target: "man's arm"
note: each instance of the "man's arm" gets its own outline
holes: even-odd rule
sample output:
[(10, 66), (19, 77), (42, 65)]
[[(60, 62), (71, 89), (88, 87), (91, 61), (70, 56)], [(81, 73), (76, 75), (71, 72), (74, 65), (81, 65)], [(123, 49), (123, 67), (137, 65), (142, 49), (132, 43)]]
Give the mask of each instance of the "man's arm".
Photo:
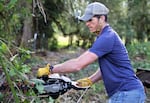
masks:
[(93, 83), (94, 83), (102, 79), (101, 72), (99, 68), (98, 69), (94, 74), (92, 74), (89, 78), (92, 82)]
[(72, 59), (60, 64), (54, 65), (53, 72), (54, 73), (67, 73), (76, 72), (84, 68), (88, 65), (94, 62), (98, 57), (97, 55), (89, 51), (87, 51), (80, 56), (78, 58)]

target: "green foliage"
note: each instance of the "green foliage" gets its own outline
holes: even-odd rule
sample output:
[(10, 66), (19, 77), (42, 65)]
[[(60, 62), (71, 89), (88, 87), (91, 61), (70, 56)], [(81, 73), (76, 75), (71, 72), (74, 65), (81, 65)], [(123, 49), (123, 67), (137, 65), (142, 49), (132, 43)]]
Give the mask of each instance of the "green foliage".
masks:
[(0, 13), (4, 8), (4, 7), (2, 3), (0, 3)]
[[(30, 83), (34, 83), (35, 85), (35, 87), (38, 91), (38, 93), (44, 93), (44, 88), (42, 84), (44, 81), (37, 79), (31, 79), (29, 78), (29, 74), (31, 71), (31, 69), (27, 63), (28, 63), (31, 58), (31, 52), (28, 50), (21, 48), (15, 47), (14, 45), (8, 46), (9, 45), (1, 40), (0, 41), (0, 65), (2, 69), (2, 70), (5, 74), (6, 78), (6, 84), (7, 82), (9, 86), (11, 91), (7, 92), (7, 95), (4, 91), (0, 92), (0, 100), (4, 102), (5, 102), (9, 101), (7, 99), (11, 100), (12, 103), (32, 103), (30, 102), (40, 103), (42, 102), (39, 97), (35, 93), (32, 88), (32, 86), (30, 90)], [(27, 85), (29, 86), (29, 90), (28, 91), (24, 93), (22, 89), (20, 87), (19, 89), (17, 83), (21, 83), (23, 85)], [(13, 48), (11, 47), (16, 48), (17, 54), (15, 55), (13, 55), (10, 48)], [(51, 99), (53, 98), (48, 98), (48, 99), (44, 101), (46, 102), (48, 101), (52, 103), (55, 101)], [(8, 96), (11, 96), (12, 94), (13, 98), (8, 98)], [(33, 75), (32, 72), (31, 74)]]
[(149, 9), (150, 5), (149, 0), (131, 0), (133, 1), (128, 0), (127, 5), (128, 3), (128, 17), (130, 25), (132, 25), (132, 26), (134, 29), (136, 33), (136, 39), (140, 41), (142, 41), (146, 39), (149, 39), (150, 32), (149, 30), (149, 26), (150, 18), (149, 20), (150, 16), (149, 13), (150, 7)]
[(13, 8), (17, 3), (18, 0), (10, 0), (10, 1), (7, 6), (8, 10)]
[(150, 45), (149, 47), (150, 43), (150, 42), (142, 42), (144, 43), (140, 42), (136, 42), (138, 43), (132, 43), (131, 45), (127, 45), (127, 50), (128, 48), (129, 55), (132, 61), (133, 66), (135, 69), (138, 68), (143, 68), (147, 69), (150, 68), (150, 61), (149, 63), (150, 59)]
[(8, 52), (7, 45), (3, 42), (1, 42), (1, 44), (0, 49), (1, 53), (5, 53)]
[(131, 43), (133, 44), (126, 46), (128, 47), (129, 55), (133, 58), (137, 56), (139, 56), (143, 58), (144, 60), (144, 58), (149, 59), (150, 59), (149, 56), (150, 58), (150, 45), (149, 47), (150, 43), (150, 42), (142, 42), (144, 43), (140, 42), (136, 42), (138, 43)]
[(0, 91), (0, 101), (4, 100), (3, 99), (3, 95)]
[(103, 83), (101, 82), (97, 82), (99, 83), (95, 83), (92, 87), (92, 90), (93, 88), (94, 92), (99, 93), (100, 92), (104, 92), (104, 88), (105, 88)]
[[(68, 36), (70, 39), (69, 43), (70, 45), (68, 46), (79, 46), (85, 48), (86, 48), (90, 47), (92, 42), (94, 41), (94, 37), (85, 26), (85, 24), (79, 22), (76, 18), (76, 17), (81, 15), (84, 11), (87, 4), (94, 1), (95, 0), (81, 0), (83, 1), (77, 0), (44, 0), (40, 2), (43, 3), (43, 7), (46, 14), (47, 23), (44, 22), (43, 16), (37, 6), (35, 9), (36, 15), (38, 20), (37, 27), (33, 26), (32, 30), (34, 33), (34, 31), (38, 32), (39, 40), (37, 41), (41, 42), (42, 40), (42, 35), (45, 34), (45, 39), (44, 39), (46, 46), (43, 46), (43, 48), (56, 50), (58, 45), (56, 45), (56, 40), (51, 42), (52, 41), (48, 39), (56, 39), (54, 34), (63, 34), (63, 36)], [(125, 0), (114, 0), (113, 2), (110, 0), (96, 0), (105, 4), (110, 10), (110, 12), (108, 16), (108, 21), (112, 26), (125, 41), (126, 44), (130, 44), (133, 39), (141, 40), (141, 41), (146, 39), (150, 41), (149, 24), (150, 18), (148, 14), (149, 14), (150, 7), (149, 4), (150, 4), (148, 0), (131, 0), (133, 1)], [(20, 40), (22, 36), (23, 22), (25, 18), (30, 16), (31, 17), (32, 12), (30, 7), (32, 4), (32, 0), (21, 1), (19, 0), (10, 0), (6, 2), (5, 0), (1, 0), (0, 3), (0, 19), (1, 17), (0, 26), (0, 37), (2, 37), (10, 41), (14, 41), (15, 43), (19, 45)], [(41, 48), (42, 43), (37, 43), (37, 48)], [(30, 6), (29, 7), (25, 5), (27, 5), (27, 2)], [(71, 42), (74, 41), (76, 42)]]
[(58, 49), (58, 43), (56, 38), (54, 37), (52, 38), (50, 38), (48, 42), (48, 46), (51, 51), (54, 51)]
[[(11, 78), (8, 73), (8, 71), (7, 73), (8, 69), (7, 71), (8, 67), (9, 69), (8, 64), (4, 64), (8, 61), (7, 60), (3, 54), (6, 50), (7, 47), (5, 43), (1, 41), (0, 43), (1, 43), (0, 47), (1, 47), (0, 55), (2, 55), (0, 58), (0, 65), (1, 65), (6, 76), (7, 81), (11, 89), (12, 93), (14, 97), (14, 101), (17, 103), (19, 103), (19, 100), (16, 94), (15, 88), (13, 86), (13, 82), (12, 84)], [(7, 65), (6, 67), (5, 65), (6, 65)]]
[[(2, 70), (5, 74), (8, 85), (9, 84), (11, 91), (13, 95), (13, 99), (12, 101), (16, 102), (14, 103), (19, 103), (21, 102), (21, 98), (20, 98), (16, 95), (23, 95), (21, 91), (23, 91), (18, 89), (17, 90), (15, 89), (17, 85), (17, 81), (29, 81), (27, 76), (25, 75), (30, 72), (31, 68), (26, 65), (25, 62), (26, 60), (30, 58), (29, 53), (30, 52), (24, 49), (19, 49), (19, 53), (21, 54), (13, 56), (11, 52), (10, 48), (6, 43), (1, 40), (0, 41), (0, 65), (2, 69)], [(1, 96), (4, 96), (5, 98), (4, 100), (3, 98), (3, 101), (7, 101), (5, 99), (9, 99), (5, 97), (9, 94), (6, 94), (1, 92)]]
[(23, 20), (28, 16), (32, 14), (30, 13), (29, 12), (29, 8), (25, 8), (26, 3), (24, 2), (31, 2), (32, 0), (21, 1), (19, 0), (7, 0), (9, 1), (4, 0), (0, 0), (0, 20), (1, 18), (0, 23), (0, 35), (1, 33), (0, 37), (3, 38), (8, 41), (12, 41), (18, 45), (21, 41), (20, 39), (22, 35)]

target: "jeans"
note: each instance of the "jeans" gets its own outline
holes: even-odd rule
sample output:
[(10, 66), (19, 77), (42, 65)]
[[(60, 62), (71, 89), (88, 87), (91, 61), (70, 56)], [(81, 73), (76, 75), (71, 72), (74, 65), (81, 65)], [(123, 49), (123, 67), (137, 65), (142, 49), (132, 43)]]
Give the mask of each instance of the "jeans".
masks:
[(109, 98), (108, 103), (144, 103), (146, 99), (146, 95), (144, 89), (134, 89), (136, 90), (126, 91), (120, 91), (116, 93), (112, 96)]

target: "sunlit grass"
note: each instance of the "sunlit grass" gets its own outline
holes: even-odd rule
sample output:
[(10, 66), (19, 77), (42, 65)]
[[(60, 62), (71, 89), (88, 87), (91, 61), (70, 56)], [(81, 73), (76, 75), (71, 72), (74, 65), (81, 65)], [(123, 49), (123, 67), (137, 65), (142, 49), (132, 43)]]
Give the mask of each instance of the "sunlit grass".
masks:
[(63, 47), (67, 46), (69, 43), (69, 38), (67, 37), (59, 36), (58, 38), (57, 36), (58, 44), (58, 45), (60, 48)]
[[(69, 36), (63, 37), (65, 36), (59, 36), (61, 35), (57, 36), (58, 46), (58, 48), (62, 48), (67, 46), (70, 45), (69, 38)], [(76, 36), (73, 36), (73, 39), (72, 44), (73, 42), (72, 48), (73, 46), (76, 42), (77, 38)]]

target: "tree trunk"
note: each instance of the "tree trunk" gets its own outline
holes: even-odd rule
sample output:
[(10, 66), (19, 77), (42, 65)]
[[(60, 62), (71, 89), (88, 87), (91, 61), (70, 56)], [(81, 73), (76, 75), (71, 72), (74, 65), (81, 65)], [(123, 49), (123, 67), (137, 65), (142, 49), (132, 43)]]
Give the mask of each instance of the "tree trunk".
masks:
[[(22, 27), (23, 31), (22, 29), (22, 35), (20, 45), (22, 47), (26, 47), (24, 48), (29, 47), (30, 47), (31, 43), (31, 42), (28, 41), (31, 41), (32, 37), (33, 39), (32, 32), (33, 23), (32, 20), (32, 16), (26, 16), (23, 22), (23, 29)], [(32, 12), (32, 4), (30, 2), (26, 1), (22, 2), (22, 3), (25, 8), (28, 8), (30, 13)], [(28, 44), (30, 43), (30, 45)]]
[(28, 41), (31, 40), (32, 36), (32, 19), (33, 18), (29, 17), (24, 20), (23, 33), (21, 40), (21, 45), (19, 46), (24, 47), (28, 47), (29, 45)]

